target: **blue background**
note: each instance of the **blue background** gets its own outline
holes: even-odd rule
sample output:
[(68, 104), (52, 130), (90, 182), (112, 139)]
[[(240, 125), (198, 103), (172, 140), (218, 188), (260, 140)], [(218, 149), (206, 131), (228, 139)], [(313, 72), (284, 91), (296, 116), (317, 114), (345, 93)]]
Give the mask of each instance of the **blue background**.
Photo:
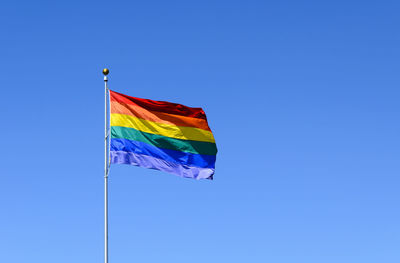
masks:
[(123, 165), (110, 167), (110, 262), (272, 262), (277, 263), (400, 262), (400, 172), (399, 106), (400, 86), (400, 22), (398, 1), (66, 1), (4, 1), (1, 7), (0, 62), (1, 82), (1, 125), (0, 240), (1, 262), (59, 262), (103, 262), (103, 84), (102, 67), (110, 67), (110, 88), (128, 95), (180, 103), (205, 109), (219, 149), (214, 181), (185, 179), (161, 172)]

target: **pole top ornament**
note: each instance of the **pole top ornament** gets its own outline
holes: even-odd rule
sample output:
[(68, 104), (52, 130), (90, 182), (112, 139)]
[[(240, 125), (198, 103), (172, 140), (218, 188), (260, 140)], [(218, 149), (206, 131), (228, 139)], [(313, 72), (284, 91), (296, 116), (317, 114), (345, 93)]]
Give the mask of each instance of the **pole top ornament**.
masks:
[(105, 76), (109, 74), (109, 69), (105, 68), (103, 69), (103, 73)]

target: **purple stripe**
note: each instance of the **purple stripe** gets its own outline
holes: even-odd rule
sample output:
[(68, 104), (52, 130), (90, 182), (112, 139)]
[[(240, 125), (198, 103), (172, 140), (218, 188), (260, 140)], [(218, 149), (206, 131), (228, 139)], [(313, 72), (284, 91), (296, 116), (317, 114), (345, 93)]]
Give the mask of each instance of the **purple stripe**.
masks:
[(192, 167), (189, 166), (171, 162), (156, 158), (147, 155), (137, 154), (132, 152), (116, 151), (110, 151), (111, 163), (114, 164), (126, 164), (138, 166), (146, 168), (154, 169), (170, 173), (177, 175), (181, 177), (199, 179), (211, 179), (214, 173), (214, 169), (210, 168), (206, 168)]

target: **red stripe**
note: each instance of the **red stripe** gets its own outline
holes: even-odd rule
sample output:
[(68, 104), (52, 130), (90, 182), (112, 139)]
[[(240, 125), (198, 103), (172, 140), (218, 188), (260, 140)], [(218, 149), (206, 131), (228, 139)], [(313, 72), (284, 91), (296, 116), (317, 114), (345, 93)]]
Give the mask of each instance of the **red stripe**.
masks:
[(154, 111), (168, 113), (183, 116), (195, 118), (206, 119), (206, 116), (204, 112), (201, 108), (193, 108), (178, 104), (162, 101), (157, 101), (146, 99), (137, 98), (129, 96), (110, 90), (110, 100), (120, 102), (118, 103), (123, 103), (127, 104), (136, 105), (146, 109), (150, 111)]

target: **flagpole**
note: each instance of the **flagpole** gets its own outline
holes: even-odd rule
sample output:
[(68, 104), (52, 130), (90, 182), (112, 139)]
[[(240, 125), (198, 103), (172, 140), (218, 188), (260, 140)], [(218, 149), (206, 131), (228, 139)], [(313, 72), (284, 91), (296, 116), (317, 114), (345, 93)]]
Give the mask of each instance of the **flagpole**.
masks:
[(107, 109), (108, 111), (107, 102), (107, 95), (108, 89), (107, 85), (108, 83), (108, 79), (107, 74), (108, 76), (109, 71), (106, 67), (103, 71), (105, 88), (105, 130), (104, 151), (104, 263), (108, 263), (108, 168), (107, 147), (107, 140), (108, 136), (107, 127)]

